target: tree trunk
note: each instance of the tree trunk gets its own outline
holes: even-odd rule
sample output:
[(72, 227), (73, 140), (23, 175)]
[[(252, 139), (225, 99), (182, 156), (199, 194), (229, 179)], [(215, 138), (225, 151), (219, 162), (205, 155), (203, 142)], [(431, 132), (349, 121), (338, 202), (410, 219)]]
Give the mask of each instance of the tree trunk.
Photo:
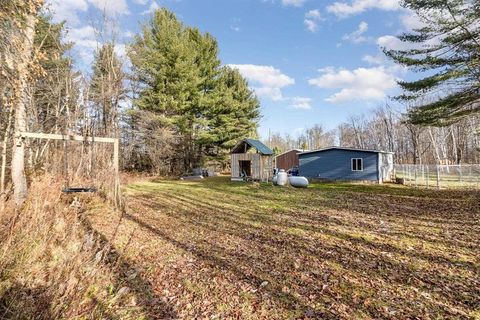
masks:
[(5, 179), (7, 160), (7, 152), (8, 142), (10, 138), (10, 133), (12, 121), (13, 113), (13, 106), (10, 106), (9, 114), (8, 117), (7, 124), (2, 145), (2, 160), (0, 178), (0, 193), (3, 193), (5, 190)]
[(438, 149), (437, 144), (434, 137), (433, 136), (431, 127), (429, 127), (428, 130), (431, 141), (434, 149), (434, 153), (435, 159), (437, 164), (440, 164), (440, 155)]
[(32, 58), (32, 54), (36, 16), (33, 14), (28, 14), (25, 22), (26, 24), (24, 33), (22, 35), (24, 39), (21, 43), (22, 47), (19, 53), (19, 58), (20, 62), (18, 66), (18, 77), (19, 83), (18, 88), (18, 102), (15, 109), (15, 136), (16, 140), (13, 147), (12, 163), (11, 168), (12, 180), (14, 187), (14, 200), (17, 205), (22, 204), (26, 199), (28, 191), (24, 165), (25, 159), (25, 146), (24, 142), (20, 136), (20, 133), (26, 131), (26, 108), (30, 100), (30, 96), (28, 88), (28, 82), (29, 66)]

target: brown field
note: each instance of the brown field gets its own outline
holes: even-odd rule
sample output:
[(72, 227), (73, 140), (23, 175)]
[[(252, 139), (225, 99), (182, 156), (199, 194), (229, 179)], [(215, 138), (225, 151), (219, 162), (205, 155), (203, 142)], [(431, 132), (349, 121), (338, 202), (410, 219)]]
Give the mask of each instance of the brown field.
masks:
[(480, 318), (480, 196), (478, 192), (421, 190), (392, 185), (318, 184), (306, 189), (280, 188), (264, 184), (231, 183), (226, 178), (211, 178), (200, 182), (150, 181), (131, 184), (126, 188), (128, 209), (121, 219), (116, 213), (105, 214), (103, 203), (97, 200), (90, 204), (88, 218), (95, 230), (104, 235), (124, 261), (125, 283), (138, 296), (130, 308), (139, 308), (151, 318), (268, 319), (363, 319), (376, 318), (397, 319)]

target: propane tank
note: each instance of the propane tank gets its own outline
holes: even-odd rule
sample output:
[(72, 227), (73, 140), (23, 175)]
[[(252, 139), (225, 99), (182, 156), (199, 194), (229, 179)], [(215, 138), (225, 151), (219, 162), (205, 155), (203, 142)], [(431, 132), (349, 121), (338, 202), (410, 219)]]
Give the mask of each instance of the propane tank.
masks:
[(301, 188), (305, 188), (307, 187), (309, 183), (306, 177), (300, 176), (290, 176), (289, 179), (289, 183), (294, 187)]
[(277, 175), (277, 185), (281, 186), (285, 186), (288, 182), (288, 175), (285, 171), (284, 169), (280, 169), (280, 171)]

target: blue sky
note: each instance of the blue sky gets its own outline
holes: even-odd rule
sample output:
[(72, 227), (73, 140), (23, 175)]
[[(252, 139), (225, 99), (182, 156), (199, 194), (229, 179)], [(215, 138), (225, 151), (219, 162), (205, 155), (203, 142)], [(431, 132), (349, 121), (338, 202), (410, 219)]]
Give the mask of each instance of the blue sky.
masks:
[(49, 0), (56, 21), (66, 20), (68, 29), (67, 38), (77, 44), (73, 52), (80, 69), (88, 70), (88, 66), (92, 59), (92, 54), (99, 41), (97, 30), (103, 13), (115, 22), (119, 54), (123, 55), (132, 35), (139, 32), (141, 23), (146, 20), (153, 9), (163, 6), (174, 12), (186, 24), (210, 33), (217, 38), (222, 62), (238, 69), (247, 79), (261, 101), (263, 115), (258, 132), (265, 138), (269, 131), (297, 135), (304, 129), (318, 123), (331, 130), (354, 114), (366, 114), (376, 107), (383, 105), (397, 92), (396, 80), (410, 78), (411, 74), (406, 70), (393, 64), (384, 57), (380, 48), (405, 48), (394, 36), (420, 25), (419, 19), (399, 6), (399, 0), (341, 0), (335, 1), (293, 0)]

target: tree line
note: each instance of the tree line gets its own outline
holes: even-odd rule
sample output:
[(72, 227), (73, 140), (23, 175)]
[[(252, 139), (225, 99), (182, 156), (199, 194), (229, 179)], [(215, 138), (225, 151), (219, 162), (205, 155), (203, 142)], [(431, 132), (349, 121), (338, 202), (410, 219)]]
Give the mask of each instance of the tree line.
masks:
[(401, 164), (480, 164), (480, 117), (476, 115), (466, 117), (450, 125), (438, 127), (417, 125), (409, 122), (405, 115), (386, 106), (378, 108), (368, 115), (353, 116), (333, 129), (327, 130), (321, 125), (316, 125), (303, 131), (299, 135), (294, 137), (288, 134), (284, 135), (277, 133), (271, 134), (270, 138), (263, 141), (268, 145), (278, 154), (291, 149), (313, 150), (333, 146), (351, 147), (365, 149), (390, 151), (394, 152), (395, 162)]
[(192, 168), (213, 162), (225, 166), (227, 153), (238, 140), (256, 134), (260, 104), (247, 82), (238, 71), (222, 65), (218, 57), (218, 45), (214, 37), (195, 28), (184, 25), (174, 14), (165, 9), (158, 9), (143, 26), (141, 31), (128, 47), (127, 54), (132, 66), (128, 70), (116, 52), (115, 36), (104, 35), (95, 52), (90, 72), (76, 71), (70, 50), (74, 44), (65, 40), (65, 23), (54, 23), (42, 0), (11, 0), (0, 4), (0, 29), (2, 42), (0, 46), (1, 76), (0, 99), (0, 129), (2, 133), (1, 193), (5, 198), (13, 181), (15, 200), (20, 204), (27, 195), (27, 177), (29, 173), (44, 170), (58, 172), (67, 171), (67, 165), (60, 165), (69, 158), (71, 172), (92, 174), (95, 166), (108, 165), (110, 151), (85, 143), (74, 147), (58, 141), (20, 138), (20, 132), (34, 132), (116, 137), (121, 140), (122, 150), (121, 164), (124, 169), (148, 171), (166, 175), (175, 175), (189, 172)]

